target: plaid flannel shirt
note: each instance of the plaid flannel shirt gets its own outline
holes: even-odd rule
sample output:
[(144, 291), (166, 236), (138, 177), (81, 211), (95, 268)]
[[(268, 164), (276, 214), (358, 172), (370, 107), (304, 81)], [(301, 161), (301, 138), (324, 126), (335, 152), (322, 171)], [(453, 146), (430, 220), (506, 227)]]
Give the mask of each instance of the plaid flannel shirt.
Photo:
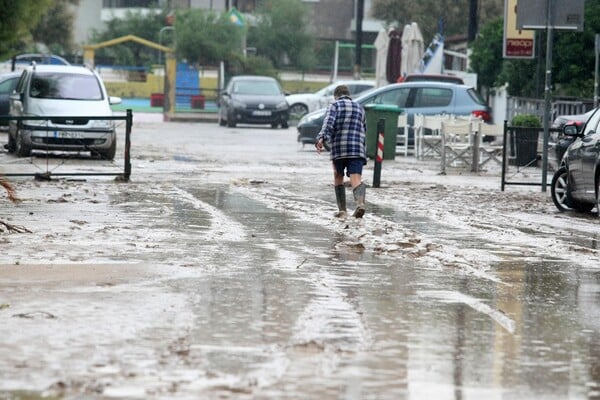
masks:
[(343, 158), (363, 158), (366, 164), (366, 127), (364, 110), (361, 105), (353, 101), (347, 96), (342, 96), (330, 105), (327, 110), (321, 130), (317, 136), (317, 141), (322, 138), (331, 144), (330, 158), (333, 160)]

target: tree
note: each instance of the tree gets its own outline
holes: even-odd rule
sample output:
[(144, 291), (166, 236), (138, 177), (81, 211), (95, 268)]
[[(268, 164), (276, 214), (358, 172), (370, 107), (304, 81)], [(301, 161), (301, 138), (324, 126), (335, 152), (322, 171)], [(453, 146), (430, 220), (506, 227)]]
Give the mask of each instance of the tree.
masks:
[(553, 79), (556, 92), (562, 95), (593, 98), (594, 80), (595, 55), (593, 50), (595, 46), (595, 35), (600, 32), (600, 1), (585, 1), (584, 21), (584, 28), (583, 32), (554, 31), (553, 69)]
[(33, 38), (29, 29), (36, 25), (52, 3), (52, 0), (21, 0), (17, 1), (11, 0), (0, 0), (0, 58), (2, 59), (10, 57), (22, 51), (29, 44), (33, 43)]
[[(540, 83), (544, 78), (538, 64), (544, 62), (546, 56), (545, 51), (546, 36), (544, 31), (537, 32), (536, 39), (541, 45), (539, 53), (534, 60), (502, 59), (503, 27), (502, 17), (487, 23), (481, 30), (477, 38), (472, 44), (471, 69), (478, 74), (478, 80), (481, 85), (490, 88), (508, 83), (508, 92), (513, 96), (540, 97)], [(594, 49), (595, 33), (600, 31), (600, 3), (596, 1), (589, 1), (585, 3), (584, 32), (553, 31), (553, 51), (552, 74), (553, 96), (570, 96), (591, 98), (593, 95), (594, 79), (593, 75), (595, 59)]]
[(219, 14), (211, 11), (197, 10), (190, 10), (184, 13), (178, 13), (176, 22), (177, 52), (178, 57), (186, 59), (192, 63), (203, 65), (215, 65), (224, 60), (234, 60), (240, 58), (243, 53), (242, 45), (243, 27), (232, 24), (223, 13)]
[(484, 87), (489, 88), (501, 85), (501, 83), (496, 81), (502, 70), (503, 63), (498, 60), (502, 60), (503, 46), (502, 42), (504, 18), (499, 18), (484, 25), (471, 46), (472, 52), (470, 60), (470, 66), (474, 72), (478, 73), (478, 84)]
[(41, 18), (32, 31), (33, 40), (37, 43), (42, 43), (48, 47), (52, 53), (64, 54), (72, 52), (74, 46), (72, 33), (74, 20), (74, 16), (69, 8), (69, 4), (78, 4), (80, 0), (54, 0), (48, 8), (47, 12), (43, 14)]
[[(389, 24), (401, 27), (412, 22), (417, 22), (426, 41), (430, 40), (436, 33), (440, 32), (440, 25), (443, 30), (442, 34), (446, 36), (461, 35), (467, 35), (469, 23), (469, 6), (470, 0), (421, 0), (417, 2), (413, 0), (372, 0), (372, 13), (375, 18), (383, 20)], [(478, 10), (480, 27), (489, 20), (503, 14), (504, 0), (480, 0)]]
[[(157, 10), (153, 13), (128, 12), (123, 19), (115, 18), (107, 22), (106, 29), (101, 32), (96, 31), (92, 32), (92, 42), (97, 43), (117, 38), (128, 35), (134, 35), (147, 40), (155, 42), (159, 42), (160, 29), (165, 26), (165, 22), (167, 13), (166, 10)], [(158, 56), (157, 50), (148, 47), (142, 44), (130, 41), (114, 46), (98, 49), (95, 56), (97, 60), (106, 60), (99, 63), (112, 63), (120, 65), (151, 66), (150, 65), (157, 62)], [(170, 43), (166, 40), (162, 44), (167, 45)]]
[(269, 58), (276, 67), (280, 68), (285, 65), (292, 65), (305, 71), (313, 67), (316, 62), (313, 51), (314, 41), (313, 37), (308, 32), (306, 28), (310, 25), (308, 19), (308, 10), (300, 0), (267, 0), (262, 2), (256, 11), (257, 17), (256, 25), (249, 29), (248, 44), (257, 48), (257, 54)]

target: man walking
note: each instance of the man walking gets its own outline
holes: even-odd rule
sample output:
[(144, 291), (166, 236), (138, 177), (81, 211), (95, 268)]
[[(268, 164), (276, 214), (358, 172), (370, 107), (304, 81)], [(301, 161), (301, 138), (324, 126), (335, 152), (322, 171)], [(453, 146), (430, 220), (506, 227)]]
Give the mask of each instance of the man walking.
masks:
[(346, 217), (346, 199), (344, 181), (344, 173), (349, 177), (357, 207), (352, 215), (357, 218), (362, 218), (365, 212), (365, 203), (366, 185), (361, 181), (363, 167), (366, 163), (366, 151), (365, 136), (366, 128), (364, 111), (361, 105), (351, 99), (348, 87), (344, 85), (338, 85), (334, 91), (334, 102), (329, 105), (321, 130), (317, 136), (315, 145), (318, 153), (322, 152), (324, 145), (324, 141), (331, 143), (331, 158), (334, 171), (334, 185), (338, 211), (335, 216), (341, 218)]

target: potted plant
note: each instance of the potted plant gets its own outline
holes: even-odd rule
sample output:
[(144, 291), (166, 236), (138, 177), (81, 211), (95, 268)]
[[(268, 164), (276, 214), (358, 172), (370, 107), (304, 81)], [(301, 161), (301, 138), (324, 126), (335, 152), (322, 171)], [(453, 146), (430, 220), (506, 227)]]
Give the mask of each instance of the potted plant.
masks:
[(510, 146), (511, 163), (521, 166), (537, 166), (537, 158), (538, 141), (541, 124), (540, 117), (530, 114), (518, 114), (513, 117), (511, 124), (510, 131), (511, 135)]

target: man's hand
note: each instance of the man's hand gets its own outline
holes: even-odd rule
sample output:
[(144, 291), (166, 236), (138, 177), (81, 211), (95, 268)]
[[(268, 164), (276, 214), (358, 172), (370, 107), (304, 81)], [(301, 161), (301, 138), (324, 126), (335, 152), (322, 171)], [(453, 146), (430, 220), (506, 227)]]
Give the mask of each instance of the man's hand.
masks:
[(319, 154), (321, 153), (324, 147), (323, 144), (323, 140), (321, 137), (315, 144), (316, 149)]

